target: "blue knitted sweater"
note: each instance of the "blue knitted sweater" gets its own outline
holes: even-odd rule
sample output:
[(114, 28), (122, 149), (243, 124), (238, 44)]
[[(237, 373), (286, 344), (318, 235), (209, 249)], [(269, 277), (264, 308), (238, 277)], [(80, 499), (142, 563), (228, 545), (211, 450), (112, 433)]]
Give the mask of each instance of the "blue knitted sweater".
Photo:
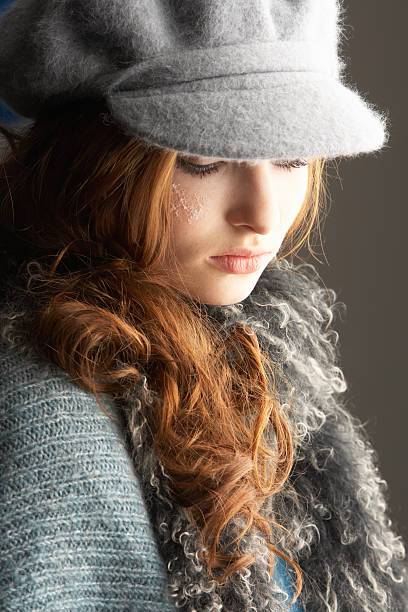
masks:
[[(157, 547), (139, 482), (124, 444), (121, 426), (111, 421), (103, 412), (92, 394), (79, 388), (65, 371), (50, 363), (28, 357), (19, 349), (0, 341), (0, 450), (1, 454), (0, 525), (1, 566), (0, 577), (0, 607), (3, 612), (44, 610), (73, 611), (120, 610), (169, 612), (176, 609), (166, 596), (166, 571)], [(100, 399), (105, 409), (120, 423), (120, 416), (115, 404), (108, 395), (101, 394)], [(277, 582), (289, 590), (284, 563), (276, 564)], [(291, 610), (301, 610), (296, 604)]]

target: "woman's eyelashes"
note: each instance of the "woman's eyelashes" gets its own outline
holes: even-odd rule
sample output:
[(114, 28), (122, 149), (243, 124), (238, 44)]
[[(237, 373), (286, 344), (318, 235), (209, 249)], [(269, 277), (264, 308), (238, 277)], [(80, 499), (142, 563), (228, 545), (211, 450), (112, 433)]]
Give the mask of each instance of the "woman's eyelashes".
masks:
[[(199, 176), (202, 178), (206, 175), (218, 172), (220, 169), (226, 162), (216, 162), (204, 165), (196, 164), (181, 157), (177, 157), (176, 163), (176, 167), (191, 175)], [(308, 165), (309, 161), (302, 159), (296, 159), (292, 160), (285, 160), (272, 162), (274, 166), (286, 171), (290, 171), (296, 168)]]
[(176, 163), (176, 167), (177, 167), (191, 175), (197, 175), (202, 178), (204, 175), (219, 171), (220, 167), (224, 162), (219, 162), (203, 165), (195, 164), (182, 158), (178, 157)]
[(306, 166), (310, 163), (306, 160), (302, 159), (296, 159), (294, 160), (285, 160), (278, 162), (274, 162), (274, 165), (278, 167), (286, 170), (290, 170), (294, 168), (298, 168), (304, 166)]

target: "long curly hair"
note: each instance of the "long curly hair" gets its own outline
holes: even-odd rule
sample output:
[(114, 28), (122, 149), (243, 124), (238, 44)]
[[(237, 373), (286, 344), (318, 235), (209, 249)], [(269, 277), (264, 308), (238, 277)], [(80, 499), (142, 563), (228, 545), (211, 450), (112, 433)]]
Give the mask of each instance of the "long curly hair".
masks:
[[(194, 299), (179, 290), (172, 281), (177, 267), (170, 240), (172, 176), (178, 152), (157, 147), (123, 134), (106, 111), (104, 104), (91, 101), (66, 107), (40, 118), (22, 130), (0, 128), (9, 143), (1, 163), (0, 196), (0, 229), (10, 238), (7, 259), (17, 261), (24, 291), (35, 298), (30, 338), (42, 355), (67, 371), (79, 386), (92, 392), (103, 410), (98, 391), (119, 396), (132, 387), (142, 374), (146, 374), (159, 399), (148, 415), (157, 455), (171, 482), (176, 502), (186, 508), (199, 531), (208, 572), (222, 585), (232, 573), (252, 564), (253, 557), (239, 552), (239, 540), (249, 530), (256, 529), (264, 535), (271, 553), (271, 574), (275, 553), (286, 559), (297, 573), (296, 599), (303, 587), (300, 567), (274, 545), (270, 538), (272, 517), (263, 514), (263, 502), (282, 488), (293, 466), (294, 434), (276, 396), (275, 387), (280, 368), (264, 355), (252, 330), (238, 324), (225, 334)], [(295, 253), (305, 242), (311, 250), (310, 233), (318, 224), (325, 192), (323, 173), (325, 160), (319, 159), (309, 166), (308, 194), (277, 255)], [(220, 547), (222, 537), (231, 525), (240, 526), (233, 540)], [(164, 267), (165, 254), (170, 255), (171, 266)]]

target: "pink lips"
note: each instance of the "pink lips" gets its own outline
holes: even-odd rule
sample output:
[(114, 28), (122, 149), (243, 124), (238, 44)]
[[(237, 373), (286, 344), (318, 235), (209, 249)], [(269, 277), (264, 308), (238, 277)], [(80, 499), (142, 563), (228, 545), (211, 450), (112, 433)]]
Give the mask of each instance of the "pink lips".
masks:
[(236, 248), (232, 248), (225, 252), (219, 254), (216, 256), (224, 256), (228, 255), (250, 257), (263, 255), (267, 252), (272, 254), (272, 251), (267, 251), (263, 248), (257, 247), (238, 247)]
[(249, 256), (244, 256), (228, 255), (209, 257), (208, 260), (217, 267), (228, 272), (236, 274), (251, 273), (256, 271), (262, 267), (265, 263), (265, 260), (271, 258), (271, 252), (260, 255), (248, 257)]

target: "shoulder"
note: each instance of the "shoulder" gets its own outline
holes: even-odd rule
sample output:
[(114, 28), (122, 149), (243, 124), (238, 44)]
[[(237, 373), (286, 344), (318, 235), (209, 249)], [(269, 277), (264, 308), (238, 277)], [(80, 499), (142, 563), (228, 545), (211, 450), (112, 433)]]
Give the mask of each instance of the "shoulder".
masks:
[(79, 599), (93, 601), (98, 605), (117, 602), (142, 605), (147, 610), (155, 610), (159, 604), (166, 610), (164, 568), (157, 549), (140, 486), (124, 441), (119, 410), (111, 396), (100, 394), (99, 400), (114, 422), (105, 414), (92, 394), (80, 388), (65, 371), (35, 355), (32, 351), (0, 341), (0, 453), (2, 465), (0, 496), (0, 546), (3, 560), (0, 578), (0, 600), (12, 609), (16, 604), (28, 610), (40, 605), (51, 605), (57, 589), (67, 605), (76, 606)]
[[(110, 426), (112, 422), (103, 412), (92, 394), (78, 386), (69, 374), (56, 365), (44, 359), (31, 345), (19, 343), (11, 344), (0, 338), (0, 370), (2, 374), (0, 385), (1, 422), (3, 426), (11, 426), (15, 420), (20, 421), (22, 416), (34, 418), (35, 423), (27, 421), (31, 428), (37, 423), (40, 435), (43, 428), (47, 426), (47, 437), (66, 433), (62, 425), (66, 419), (80, 423), (85, 427), (84, 418), (90, 430), (99, 430), (109, 434), (109, 438), (114, 437), (115, 429)], [(113, 417), (117, 416), (114, 399), (105, 394), (102, 399), (110, 406)]]
[(97, 402), (93, 394), (79, 387), (66, 372), (54, 364), (47, 361), (29, 345), (12, 345), (0, 340), (0, 370), (2, 374), (0, 385), (0, 415), (1, 433), (14, 441), (13, 450), (21, 444), (25, 454), (31, 449), (36, 454), (40, 453), (39, 446), (54, 441), (53, 452), (78, 457), (80, 452), (83, 459), (89, 454), (93, 457), (103, 452), (107, 461), (108, 453), (116, 458), (125, 457), (122, 452), (124, 448), (121, 437), (120, 415), (113, 398), (105, 394), (101, 394), (100, 401), (113, 420), (106, 415)]

